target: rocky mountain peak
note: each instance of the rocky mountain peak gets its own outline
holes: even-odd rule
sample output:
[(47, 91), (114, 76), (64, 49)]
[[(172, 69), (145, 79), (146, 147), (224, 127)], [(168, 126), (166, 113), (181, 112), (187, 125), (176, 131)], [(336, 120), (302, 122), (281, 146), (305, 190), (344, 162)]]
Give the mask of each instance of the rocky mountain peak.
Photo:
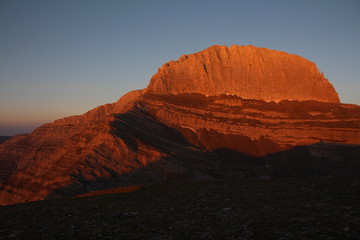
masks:
[(313, 63), (301, 57), (283, 52), (249, 46), (233, 46), (213, 46), (201, 52), (183, 56), (162, 66), (154, 76), (146, 89), (128, 92), (115, 103), (100, 106), (82, 115), (67, 117), (41, 126), (29, 134), (15, 136), (0, 144), (0, 205), (4, 205), (79, 195), (108, 188), (184, 180), (204, 180), (222, 178), (259, 178), (315, 176), (359, 176), (360, 142), (360, 106), (339, 103), (339, 99), (333, 87)]
[(215, 45), (197, 53), (182, 56), (176, 61), (171, 61), (163, 65), (152, 78), (147, 89), (150, 92), (161, 94), (171, 94), (176, 95), (184, 93), (198, 93), (209, 96), (219, 95), (223, 94), (232, 95), (248, 99), (264, 100), (268, 102), (273, 101), (278, 102), (284, 100), (296, 100), (300, 101), (313, 100), (323, 102), (333, 102), (338, 103), (339, 99), (338, 95), (334, 88), (324, 76), (317, 68), (315, 64), (302, 57), (284, 52), (251, 46), (242, 46), (234, 45), (230, 47)]

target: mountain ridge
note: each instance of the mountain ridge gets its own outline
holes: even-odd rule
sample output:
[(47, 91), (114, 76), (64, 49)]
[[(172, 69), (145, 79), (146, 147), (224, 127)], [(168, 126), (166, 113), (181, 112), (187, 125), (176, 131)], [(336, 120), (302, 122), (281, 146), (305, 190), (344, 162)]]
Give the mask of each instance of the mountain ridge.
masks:
[(0, 136), (0, 143), (4, 142), (12, 137), (10, 136)]

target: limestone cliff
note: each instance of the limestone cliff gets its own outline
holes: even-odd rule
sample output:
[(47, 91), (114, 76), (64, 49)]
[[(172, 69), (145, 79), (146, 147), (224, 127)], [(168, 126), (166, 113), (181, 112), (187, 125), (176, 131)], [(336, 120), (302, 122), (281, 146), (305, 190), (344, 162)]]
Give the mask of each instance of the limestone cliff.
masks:
[(240, 46), (234, 45), (229, 48), (225, 46), (214, 46), (197, 53), (180, 57), (177, 61), (171, 61), (163, 65), (153, 77), (148, 87), (149, 91), (154, 93), (165, 94), (198, 93), (209, 96), (222, 94), (233, 95), (247, 99), (253, 99), (278, 102), (282, 100), (312, 100), (324, 102), (339, 102), (338, 96), (334, 88), (317, 68), (315, 64), (299, 56), (283, 52), (250, 46)]

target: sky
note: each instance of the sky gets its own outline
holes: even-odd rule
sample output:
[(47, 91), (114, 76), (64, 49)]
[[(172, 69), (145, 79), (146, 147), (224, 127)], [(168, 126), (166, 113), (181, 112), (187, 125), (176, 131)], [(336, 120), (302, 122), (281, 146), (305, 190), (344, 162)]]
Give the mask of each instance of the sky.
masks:
[(124, 94), (132, 90), (145, 88), (159, 67), (171, 60), (176, 60), (182, 55), (194, 53), (213, 45), (251, 45), (289, 52), (313, 61), (335, 87), (342, 102), (360, 105), (360, 1), (356, 0), (283, 0), (239, 0), (235, 1), (223, 0), (214, 1), (208, 0), (151, 0), (122, 0), (61, 0), (0, 0), (0, 135), (11, 135), (29, 132), (40, 125), (66, 116), (82, 114), (96, 106), (117, 101)]

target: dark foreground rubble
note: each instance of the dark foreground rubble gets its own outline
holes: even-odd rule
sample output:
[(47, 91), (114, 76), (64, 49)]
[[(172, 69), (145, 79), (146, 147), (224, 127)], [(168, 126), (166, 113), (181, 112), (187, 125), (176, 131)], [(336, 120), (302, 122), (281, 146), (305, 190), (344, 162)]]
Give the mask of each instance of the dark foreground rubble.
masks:
[(51, 201), (43, 201), (0, 207), (0, 239), (151, 239), (155, 240), (170, 239), (360, 239), (360, 178), (331, 178), (309, 178), (260, 180), (256, 179), (238, 180), (221, 180), (202, 182), (184, 182), (147, 186), (133, 193), (112, 194), (88, 197), (60, 199)]

